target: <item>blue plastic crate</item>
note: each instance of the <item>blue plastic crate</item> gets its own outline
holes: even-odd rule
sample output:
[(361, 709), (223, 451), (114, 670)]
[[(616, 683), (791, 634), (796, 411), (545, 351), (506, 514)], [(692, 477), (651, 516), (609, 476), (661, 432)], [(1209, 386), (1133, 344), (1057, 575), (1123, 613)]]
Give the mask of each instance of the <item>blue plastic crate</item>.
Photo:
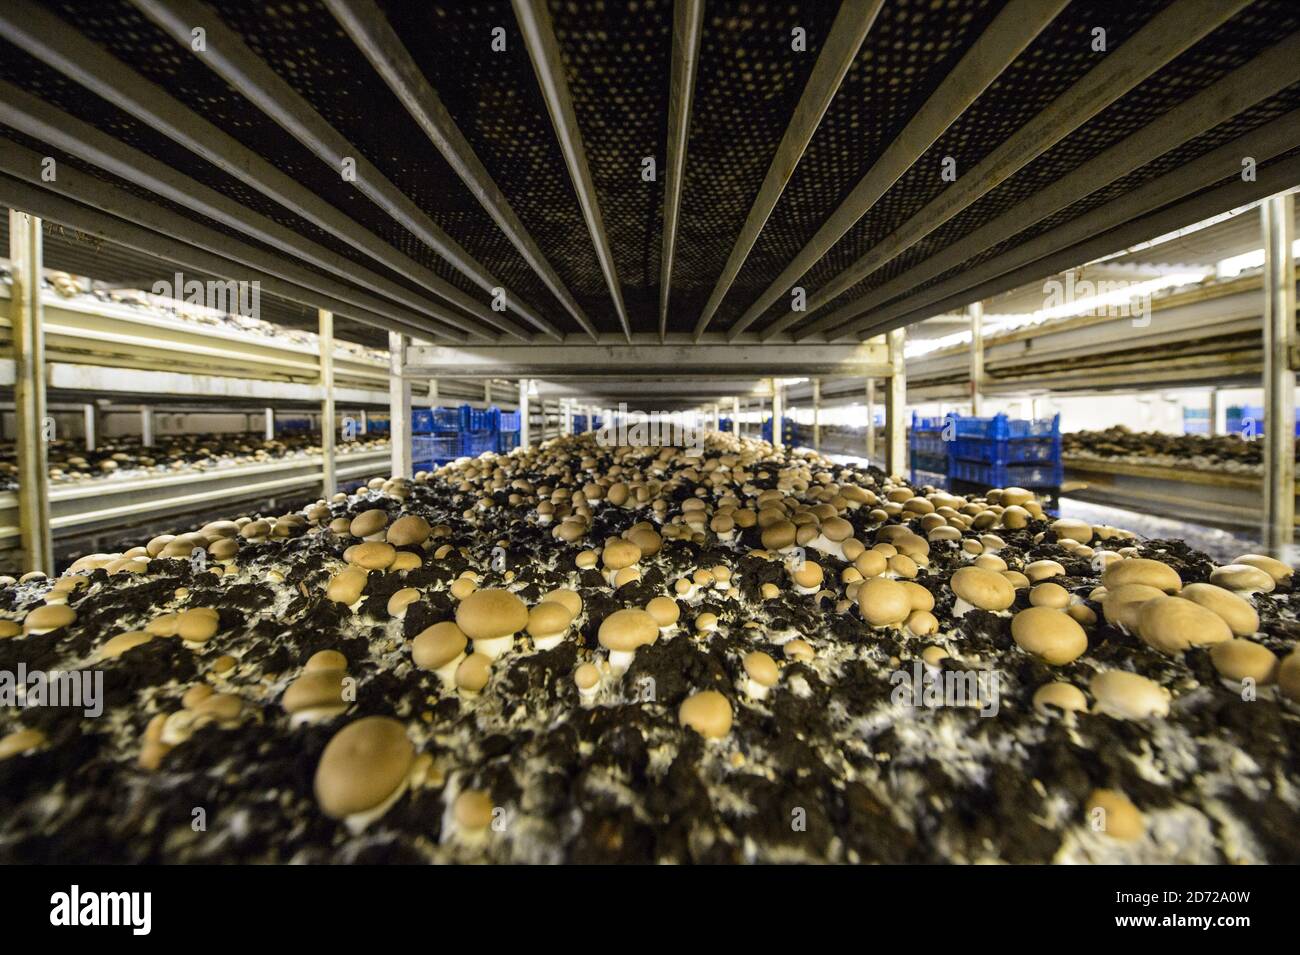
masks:
[(1010, 439), (994, 439), (975, 437), (958, 437), (951, 443), (951, 454), (958, 459), (990, 464), (1049, 463), (1061, 460), (1061, 439), (1057, 437)]
[(913, 454), (931, 454), (946, 457), (949, 452), (949, 442), (945, 442), (940, 434), (914, 431), (909, 437), (909, 448)]
[(938, 488), (948, 488), (948, 476), (942, 471), (933, 471), (913, 466), (911, 470), (911, 482), (916, 488), (925, 485), (932, 485)]
[(432, 409), (433, 425), (431, 431), (445, 432), (459, 430), (461, 426), (460, 410), (456, 408), (437, 407)]
[(518, 431), (505, 431), (503, 430), (496, 433), (497, 444), (496, 449), (498, 453), (506, 454), (519, 446), (520, 434)]
[(955, 423), (955, 436), (960, 437), (975, 437), (999, 440), (1059, 436), (1059, 414), (1049, 419), (1009, 419), (1004, 412), (992, 417), (964, 417), (957, 415), (951, 415)]
[(433, 409), (420, 408), (412, 410), (412, 434), (425, 434), (435, 432)]
[(948, 474), (952, 479), (989, 487), (1056, 488), (1063, 483), (1063, 466), (1059, 461), (1046, 464), (1016, 464), (1010, 465), (988, 464), (950, 458)]
[(488, 430), (461, 432), (460, 452), (461, 456), (475, 457), (486, 452), (497, 450), (496, 432)]
[(951, 419), (958, 417), (954, 414), (937, 417), (922, 417), (913, 411), (911, 430), (912, 434), (931, 433), (941, 433)]
[(497, 427), (501, 432), (520, 432), (520, 413), (499, 411)]
[(412, 437), (412, 460), (414, 468), (428, 470), (450, 462), (461, 456), (461, 436), (458, 432), (449, 434), (416, 435)]

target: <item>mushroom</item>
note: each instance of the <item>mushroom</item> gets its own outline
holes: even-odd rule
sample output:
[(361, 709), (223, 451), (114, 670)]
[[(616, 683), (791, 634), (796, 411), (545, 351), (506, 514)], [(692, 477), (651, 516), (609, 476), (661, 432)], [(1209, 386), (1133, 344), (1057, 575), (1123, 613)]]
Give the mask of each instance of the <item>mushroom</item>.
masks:
[(384, 530), (388, 523), (388, 516), (385, 510), (379, 509), (372, 509), (363, 512), (351, 520), (348, 530), (352, 536), (374, 540), (381, 540)]
[(195, 607), (179, 612), (176, 623), (176, 634), (185, 642), (194, 645), (202, 645), (217, 633), (219, 628), (219, 614), (215, 608), (205, 607)]
[(1209, 583), (1236, 593), (1248, 595), (1258, 592), (1271, 593), (1276, 585), (1274, 578), (1267, 572), (1256, 566), (1245, 564), (1229, 564), (1214, 569), (1210, 574)]
[(1216, 585), (1204, 583), (1194, 583), (1186, 586), (1179, 593), (1179, 597), (1190, 600), (1210, 610), (1223, 619), (1235, 636), (1249, 636), (1259, 629), (1259, 616), (1250, 602), (1234, 593)]
[(1096, 712), (1119, 719), (1140, 720), (1155, 716), (1165, 717), (1169, 714), (1170, 694), (1168, 690), (1151, 680), (1138, 674), (1119, 670), (1109, 670), (1094, 675), (1089, 686), (1096, 703), (1094, 708)]
[(896, 626), (903, 623), (912, 613), (911, 597), (907, 588), (896, 581), (882, 577), (875, 577), (863, 582), (857, 589), (856, 598), (860, 614), (871, 627)]
[(407, 587), (394, 592), (387, 603), (387, 611), (390, 616), (396, 619), (404, 619), (409, 607), (420, 599), (420, 591), (415, 588)]
[(489, 794), (479, 790), (464, 790), (456, 798), (453, 804), (452, 814), (459, 831), (468, 835), (479, 835), (487, 831), (493, 820), (495, 808)]
[(765, 699), (779, 679), (779, 670), (776, 663), (770, 655), (761, 651), (752, 651), (743, 658), (743, 666), (747, 676), (745, 692), (754, 699)]
[(1258, 643), (1242, 639), (1232, 639), (1214, 644), (1209, 651), (1210, 660), (1225, 684), (1232, 689), (1239, 689), (1244, 680), (1250, 679), (1257, 686), (1269, 685), (1277, 679), (1278, 659), (1272, 651)]
[(574, 680), (579, 692), (580, 698), (585, 701), (589, 701), (597, 695), (601, 677), (599, 669), (593, 664), (589, 662), (580, 665), (574, 672)]
[(14, 731), (0, 738), (0, 761), (38, 749), (47, 742), (45, 734), (36, 729), (29, 728)]
[(992, 612), (1003, 612), (1015, 602), (1015, 589), (1010, 582), (999, 573), (979, 567), (970, 566), (958, 569), (949, 580), (949, 585), (957, 598), (952, 611), (954, 617), (960, 617), (974, 608)]
[(309, 660), (308, 668), (285, 690), (281, 700), (281, 706), (290, 716), (290, 726), (327, 721), (343, 713), (347, 709), (348, 701), (344, 699), (344, 681), (347, 675), (344, 667), (323, 667), (312, 668)]
[(1090, 823), (1097, 830), (1122, 841), (1132, 841), (1140, 838), (1145, 833), (1146, 823), (1142, 813), (1124, 794), (1116, 790), (1099, 788), (1093, 790), (1086, 803), (1086, 812)]
[(1294, 649), (1280, 664), (1277, 671), (1277, 679), (1278, 687), (1283, 696), (1295, 703), (1300, 703), (1300, 649)]
[(1190, 647), (1214, 644), (1230, 640), (1233, 635), (1227, 623), (1214, 612), (1195, 602), (1178, 597), (1161, 596), (1143, 603), (1138, 613), (1138, 634), (1145, 643), (1166, 654), (1181, 653)]
[(429, 524), (421, 516), (409, 514), (396, 519), (387, 529), (386, 538), (387, 543), (395, 547), (412, 546), (418, 546), (424, 544), (430, 537), (432, 530)]
[(456, 613), (456, 624), (474, 643), (474, 651), (494, 659), (513, 647), (514, 635), (528, 625), (528, 610), (522, 600), (511, 592), (500, 589), (476, 590), (461, 600)]
[(1035, 711), (1043, 715), (1050, 716), (1054, 714), (1053, 707), (1065, 713), (1086, 711), (1088, 706), (1086, 697), (1082, 691), (1072, 684), (1064, 682), (1051, 682), (1043, 685), (1036, 690), (1032, 701)]
[(1237, 557), (1231, 563), (1235, 565), (1245, 565), (1255, 567), (1267, 573), (1278, 583), (1285, 579), (1293, 574), (1293, 569), (1287, 564), (1269, 556), (1257, 554), (1246, 554)]
[(687, 697), (680, 706), (678, 714), (679, 722), (683, 727), (688, 727), (707, 739), (718, 739), (726, 736), (730, 731), (733, 720), (733, 711), (729, 700), (720, 692), (713, 690), (704, 690)]
[(1059, 584), (1047, 582), (1035, 585), (1030, 591), (1029, 600), (1031, 605), (1037, 607), (1048, 607), (1060, 610), (1066, 609), (1070, 603), (1070, 593)]
[(29, 612), (23, 620), (23, 630), (28, 635), (41, 635), (71, 625), (77, 618), (77, 612), (67, 605), (55, 604), (48, 604), (37, 607)]
[(529, 610), (526, 628), (536, 650), (546, 651), (554, 648), (562, 642), (572, 622), (573, 616), (568, 607), (557, 601), (543, 601)]
[(465, 657), (458, 666), (455, 673), (455, 683), (462, 696), (471, 699), (477, 697), (486, 685), (490, 677), (492, 658), (480, 652), (474, 652)]
[(1182, 589), (1182, 580), (1174, 569), (1159, 561), (1143, 558), (1129, 558), (1108, 564), (1102, 574), (1102, 583), (1109, 591), (1126, 584), (1141, 584), (1168, 593), (1174, 593)]
[(315, 775), (315, 794), (323, 812), (332, 818), (343, 820), (355, 833), (383, 814), (404, 792), (415, 757), (415, 750), (400, 722), (389, 717), (373, 716), (360, 719), (345, 726), (334, 735), (323, 751)]
[(1104, 616), (1107, 622), (1120, 626), (1127, 632), (1135, 632), (1138, 628), (1138, 616), (1142, 607), (1146, 602), (1165, 596), (1165, 591), (1143, 584), (1122, 584), (1101, 596)]
[(659, 634), (659, 625), (655, 617), (643, 610), (625, 609), (613, 612), (603, 620), (598, 631), (598, 640), (609, 652), (610, 667), (617, 672), (622, 672), (630, 666), (637, 649), (642, 645), (655, 643)]
[(817, 593), (821, 588), (824, 577), (823, 568), (815, 562), (805, 560), (795, 569), (791, 570), (791, 578), (794, 584), (794, 589), (801, 594), (810, 594)]
[(446, 687), (455, 683), (457, 669), (465, 657), (468, 638), (456, 623), (448, 620), (428, 627), (415, 636), (412, 642), (412, 657), (414, 664), (422, 669), (434, 671)]
[(787, 658), (803, 663), (811, 662), (815, 657), (815, 652), (810, 644), (799, 638), (789, 640), (783, 646), (783, 653)]
[(680, 618), (680, 607), (675, 599), (665, 596), (659, 596), (651, 599), (644, 608), (655, 620), (661, 634), (667, 634), (675, 628)]
[(1060, 666), (1071, 662), (1087, 651), (1087, 638), (1081, 626), (1066, 613), (1050, 607), (1036, 606), (1020, 611), (1014, 615), (1011, 625), (1012, 636), (1016, 644), (1029, 653), (1051, 666)]
[(341, 570), (330, 579), (326, 589), (326, 596), (328, 600), (346, 605), (353, 609), (358, 606), (362, 598), (362, 592), (366, 585), (368, 577), (368, 573), (364, 568), (352, 566)]
[(136, 631), (129, 631), (114, 636), (100, 646), (95, 657), (102, 660), (115, 659), (128, 651), (151, 641), (155, 637), (148, 632)]

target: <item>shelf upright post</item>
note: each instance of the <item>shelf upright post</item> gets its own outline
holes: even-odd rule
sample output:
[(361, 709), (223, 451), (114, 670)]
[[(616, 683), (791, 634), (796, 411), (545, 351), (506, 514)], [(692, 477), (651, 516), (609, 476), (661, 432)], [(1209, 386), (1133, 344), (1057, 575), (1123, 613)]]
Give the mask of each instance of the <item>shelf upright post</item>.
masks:
[(774, 447), (779, 448), (783, 447), (782, 423), (784, 412), (784, 396), (778, 379), (774, 377), (770, 380), (772, 392), (772, 443)]
[(906, 328), (899, 328), (889, 332), (888, 339), (891, 373), (886, 390), (886, 441), (885, 470), (890, 476), (902, 477), (906, 469), (906, 375), (904, 357)]
[(741, 408), (739, 396), (733, 396), (732, 401), (732, 410), (733, 432), (738, 438), (742, 433), (740, 419), (740, 410)]
[(148, 406), (141, 406), (140, 410), (141, 420), (141, 442), (143, 447), (152, 447), (154, 444), (154, 424), (153, 409)]
[(876, 451), (876, 445), (874, 425), (875, 379), (867, 379), (866, 384), (866, 420), (865, 453), (869, 462), (874, 458)]
[[(319, 328), (321, 407), (322, 491), (324, 499), (329, 500), (338, 489), (336, 480), (335, 457), (336, 432), (335, 421), (334, 356), (334, 325), (332, 312), (321, 308), (318, 312)], [(348, 434), (349, 439), (355, 438), (355, 434)]]
[(1284, 561), (1290, 561), (1293, 548), (1295, 509), (1295, 372), (1297, 365), (1297, 344), (1294, 243), (1294, 195), (1287, 194), (1271, 196), (1261, 206), (1265, 256), (1263, 280), (1264, 394), (1264, 542), (1268, 553)]
[(820, 421), (821, 385), (819, 378), (812, 378), (812, 385), (813, 413), (813, 445), (816, 452), (820, 453), (821, 430)]
[(390, 440), (392, 477), (412, 478), (412, 454), (411, 383), (409, 378), (405, 377), (403, 367), (406, 338), (399, 333), (389, 331), (390, 362)]
[(270, 407), (264, 408), (264, 436), (265, 440), (270, 441), (274, 439), (275, 433), (275, 418), (274, 409)]
[(52, 420), (46, 416), (46, 373), (41, 292), (42, 258), (42, 224), (39, 218), (10, 209), (9, 216), (10, 257), (12, 272), (10, 314), (15, 364), (15, 409), (19, 487), (18, 491), (20, 535), (26, 571), (38, 570), (52, 576), (54, 567), (48, 488), (48, 441), (52, 436)]
[(94, 451), (96, 446), (96, 425), (95, 406), (93, 402), (83, 404), (84, 432), (85, 451), (89, 452)]
[(1209, 401), (1207, 415), (1207, 436), (1212, 437), (1219, 435), (1219, 428), (1218, 424), (1220, 403), (1220, 393), (1218, 387), (1209, 389)]
[(971, 414), (975, 417), (981, 416), (983, 412), (984, 366), (983, 331), (983, 303), (978, 301), (968, 305), (968, 312), (972, 337), (970, 349), (970, 367), (969, 371), (971, 404)]
[(519, 380), (518, 412), (520, 421), (520, 429), (519, 448), (526, 450), (530, 447), (530, 423), (529, 392), (530, 379), (524, 378)]
[(359, 411), (359, 433), (363, 435), (368, 434), (368, 411), (364, 408)]

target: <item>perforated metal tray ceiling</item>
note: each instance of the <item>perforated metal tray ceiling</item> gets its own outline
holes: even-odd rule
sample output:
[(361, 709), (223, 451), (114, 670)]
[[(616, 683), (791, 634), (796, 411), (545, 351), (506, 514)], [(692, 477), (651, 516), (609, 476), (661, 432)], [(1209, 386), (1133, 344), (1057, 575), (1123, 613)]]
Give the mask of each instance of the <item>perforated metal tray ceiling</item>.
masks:
[[(616, 293), (636, 334), (657, 332), (659, 305), (668, 295), (667, 331), (677, 336), (694, 330), (756, 203), (768, 198), (772, 208), (703, 334), (849, 340), (953, 306), (1030, 244), (1040, 260), (1082, 244), (1061, 228), (1150, 186), (1300, 109), (1300, 8), (1291, 0), (1174, 0), (1121, 4), (1096, 0), (847, 0), (864, 12), (878, 7), (862, 42), (834, 78), (825, 110), (806, 142), (782, 143), (801, 106), (815, 102), (840, 4), (786, 0), (499, 0), (406, 3), (395, 0), (160, 0), (6, 0), (0, 12), (0, 150), (32, 150), (264, 252), (269, 263), (293, 258), (306, 289), (338, 283), (384, 303), (338, 319), (447, 332), (431, 314), (495, 339), (506, 326), (528, 335), (582, 336), (584, 319), (601, 335), (621, 335)], [(322, 252), (308, 263), (256, 237), (241, 215), (218, 220), (160, 195), (146, 178), (109, 173), (90, 155), (52, 145), (12, 107), (17, 89), (281, 226)], [(982, 240), (981, 230), (1101, 160), (1194, 97), (1223, 92), (1224, 114), (1202, 128), (1168, 131), (1157, 153), (1063, 198), (1063, 204)], [(115, 93), (144, 80), (155, 102), (208, 123), (238, 143), (224, 170)], [(1168, 189), (1159, 206), (1208, 216), (1241, 169), (1226, 163)], [(311, 123), (325, 123), (377, 177), (350, 182), (309, 138)], [(684, 158), (671, 142), (674, 65), (694, 63)], [(671, 288), (660, 281), (672, 167), (683, 158)], [(1270, 139), (1258, 169), (1288, 176), (1300, 136), (1300, 123)], [(396, 194), (464, 253), (458, 262), (379, 199)], [(303, 188), (312, 205), (287, 201), (245, 158), (264, 161)], [(855, 186), (901, 155), (906, 159), (875, 200), (857, 204)], [(1024, 129), (1044, 129), (976, 191), (977, 176)], [(11, 175), (33, 186), (94, 204), (20, 164)], [(205, 26), (211, 50), (180, 43), (176, 28)], [(977, 83), (976, 50), (1002, 53), (1004, 62)], [(701, 7), (698, 46), (673, 29)], [(446, 140), (436, 145), (411, 103), (426, 106)], [(792, 315), (790, 286), (799, 285), (815, 307)], [(91, 66), (76, 43), (88, 41), (113, 58)], [(490, 284), (505, 288), (509, 312), (495, 312)], [(783, 159), (790, 170), (763, 189), (770, 167)], [(786, 281), (775, 281), (807, 249), (809, 260)], [(1298, 46), (1264, 71), (1260, 56)], [(287, 304), (285, 321), (311, 315), (301, 304)], [(935, 207), (964, 196), (957, 210), (935, 215)], [(378, 40), (369, 47), (358, 37), (358, 22)], [(941, 177), (947, 159), (955, 162), (955, 182)]]

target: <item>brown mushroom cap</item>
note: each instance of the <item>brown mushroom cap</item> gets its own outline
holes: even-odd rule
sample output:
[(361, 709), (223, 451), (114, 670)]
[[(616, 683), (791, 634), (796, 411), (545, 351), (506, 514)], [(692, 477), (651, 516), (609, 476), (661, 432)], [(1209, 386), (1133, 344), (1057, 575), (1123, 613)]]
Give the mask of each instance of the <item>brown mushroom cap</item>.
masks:
[(570, 610), (571, 617), (575, 618), (581, 613), (583, 606), (582, 597), (575, 590), (564, 588), (556, 588), (542, 597), (543, 602), (559, 602)]
[(705, 738), (720, 738), (726, 736), (730, 731), (733, 719), (733, 711), (729, 701), (720, 691), (706, 690), (694, 694), (686, 698), (679, 707), (679, 724), (694, 730)]
[(348, 663), (347, 659), (341, 652), (330, 649), (315, 652), (306, 662), (304, 666), (304, 673), (318, 670), (346, 670)]
[(1283, 659), (1277, 670), (1277, 678), (1278, 688), (1284, 696), (1295, 702), (1300, 702), (1300, 649), (1296, 649)]
[(281, 702), (283, 709), (290, 714), (310, 709), (329, 708), (344, 708), (347, 702), (343, 697), (343, 683), (347, 673), (341, 668), (334, 669), (317, 669), (305, 671), (285, 690)]
[(908, 590), (902, 583), (882, 577), (875, 577), (865, 581), (858, 587), (856, 598), (860, 613), (865, 621), (874, 627), (902, 624), (912, 612), (912, 601)]
[(469, 692), (479, 692), (485, 687), (490, 677), (492, 659), (483, 653), (470, 653), (459, 665), (455, 674), (455, 681), (458, 687)]
[(1218, 673), (1226, 679), (1240, 682), (1248, 678), (1254, 680), (1257, 685), (1268, 685), (1276, 679), (1278, 667), (1278, 657), (1266, 647), (1248, 640), (1233, 639), (1212, 645), (1209, 652), (1211, 661)]
[(1138, 839), (1145, 833), (1146, 823), (1142, 813), (1124, 794), (1116, 790), (1106, 789), (1094, 789), (1086, 803), (1085, 809), (1090, 824), (1095, 820), (1100, 821), (1098, 830), (1116, 839), (1130, 841)]
[(797, 528), (793, 522), (783, 519), (775, 522), (764, 529), (761, 535), (761, 541), (764, 548), (771, 550), (779, 550), (796, 544)]
[(34, 608), (28, 613), (23, 621), (23, 630), (30, 634), (39, 634), (51, 631), (71, 624), (77, 619), (77, 612), (65, 604), (48, 604)]
[(432, 625), (420, 632), (412, 641), (412, 658), (417, 667), (428, 670), (435, 670), (445, 666), (464, 652), (468, 644), (468, 638), (456, 623), (449, 620)]
[(779, 668), (771, 656), (761, 651), (752, 651), (743, 658), (743, 665), (748, 677), (764, 687), (773, 687), (779, 679)]
[(217, 633), (219, 628), (219, 617), (217, 609), (206, 607), (188, 608), (178, 614), (176, 634), (183, 640), (193, 643), (204, 643)]
[(1186, 586), (1179, 592), (1179, 597), (1199, 604), (1222, 618), (1236, 636), (1249, 636), (1259, 630), (1259, 619), (1258, 614), (1250, 602), (1230, 591), (1212, 584), (1204, 583), (1194, 583)]
[(0, 738), (0, 761), (7, 759), (44, 745), (46, 741), (46, 735), (39, 730), (32, 728), (26, 728), (14, 731)]
[(820, 588), (824, 578), (823, 568), (816, 562), (805, 560), (791, 574), (792, 579), (798, 586), (806, 588)]
[(1214, 612), (1199, 604), (1181, 597), (1163, 596), (1143, 603), (1138, 613), (1138, 634), (1145, 643), (1167, 654), (1181, 653), (1190, 647), (1219, 643), (1232, 639), (1232, 632), (1227, 623)]
[(1233, 559), (1232, 564), (1253, 566), (1268, 573), (1277, 583), (1294, 574), (1291, 566), (1281, 561), (1266, 555), (1254, 554), (1245, 554)]
[(643, 610), (631, 609), (624, 609), (613, 612), (603, 620), (598, 631), (598, 639), (601, 645), (610, 650), (624, 652), (633, 651), (641, 645), (654, 643), (659, 635), (659, 624), (651, 614)]
[(368, 573), (364, 568), (352, 566), (342, 570), (332, 577), (327, 586), (326, 595), (330, 601), (351, 605), (355, 603), (360, 599), (368, 578)]
[(404, 784), (415, 757), (415, 750), (401, 722), (387, 717), (371, 716), (350, 723), (335, 734), (322, 753), (315, 776), (315, 793), (322, 810), (330, 817), (338, 819), (378, 807)]
[(1008, 580), (996, 572), (973, 566), (961, 568), (952, 574), (949, 584), (956, 596), (972, 606), (988, 611), (999, 612), (1008, 609), (1015, 601), (1015, 589)]
[(1164, 591), (1144, 584), (1123, 584), (1103, 594), (1102, 601), (1104, 618), (1109, 623), (1122, 625), (1130, 631), (1136, 631), (1138, 624), (1138, 614), (1142, 605), (1148, 601), (1165, 595)]
[(1096, 702), (1097, 711), (1116, 718), (1138, 720), (1156, 716), (1166, 716), (1169, 710), (1170, 694), (1166, 689), (1148, 678), (1132, 672), (1117, 670), (1109, 670), (1094, 675), (1090, 682), (1089, 688)]
[(471, 640), (488, 640), (512, 635), (524, 629), (528, 622), (528, 609), (521, 599), (511, 592), (500, 589), (485, 589), (475, 591), (462, 599), (456, 611), (456, 623)]
[(98, 649), (98, 657), (102, 659), (115, 659), (129, 650), (155, 639), (153, 635), (142, 631), (129, 631), (117, 635), (104, 642)]
[(388, 614), (395, 617), (403, 615), (410, 606), (421, 598), (420, 591), (415, 588), (403, 588), (391, 594), (386, 609)]
[(1209, 577), (1210, 583), (1233, 591), (1261, 592), (1270, 593), (1276, 586), (1274, 578), (1267, 572), (1258, 567), (1246, 564), (1230, 564), (1214, 568)]
[(1072, 684), (1064, 682), (1051, 682), (1040, 687), (1035, 692), (1032, 702), (1036, 711), (1044, 715), (1052, 715), (1051, 706), (1067, 712), (1073, 711), (1078, 712), (1086, 711), (1088, 705), (1086, 697), (1080, 689)]
[(431, 527), (424, 518), (413, 514), (408, 514), (399, 518), (389, 526), (386, 535), (387, 542), (395, 547), (408, 546), (416, 546), (424, 543), (429, 537), (431, 533)]
[(526, 628), (529, 635), (535, 638), (553, 637), (567, 631), (574, 617), (568, 607), (557, 601), (543, 601), (529, 610)]
[(574, 672), (574, 680), (579, 689), (585, 690), (589, 690), (596, 686), (600, 680), (600, 670), (593, 664), (589, 662), (580, 665)]
[(379, 509), (371, 509), (361, 513), (351, 520), (348, 532), (357, 537), (366, 537), (379, 533), (388, 525), (388, 516), (385, 510)]
[(1091, 524), (1085, 521), (1067, 518), (1063, 518), (1052, 522), (1051, 528), (1058, 539), (1072, 540), (1082, 544), (1089, 544), (1094, 534), (1094, 530)]
[(655, 620), (660, 628), (674, 626), (680, 618), (680, 608), (676, 600), (666, 596), (658, 596), (653, 598), (646, 604), (645, 609)]
[(1061, 611), (1050, 607), (1036, 606), (1020, 611), (1013, 617), (1011, 627), (1013, 639), (1021, 648), (1049, 665), (1059, 666), (1074, 661), (1087, 650), (1087, 638), (1082, 628), (1073, 618)]
[(1111, 563), (1105, 568), (1102, 577), (1102, 584), (1111, 590), (1126, 584), (1140, 584), (1152, 587), (1167, 593), (1174, 593), (1182, 589), (1182, 580), (1173, 568), (1159, 561), (1143, 558), (1129, 558)]
[(621, 570), (631, 566), (641, 559), (641, 552), (639, 547), (630, 541), (620, 539), (608, 542), (602, 552), (601, 557), (603, 565), (610, 570)]
[(491, 824), (495, 808), (489, 793), (477, 790), (465, 790), (458, 795), (453, 805), (453, 815), (459, 828), (469, 831), (476, 831), (485, 829)]
[(369, 541), (354, 546), (348, 549), (346, 556), (348, 562), (369, 570), (385, 570), (392, 564), (396, 557), (396, 552), (392, 545), (377, 541)]
[(1032, 606), (1039, 607), (1047, 607), (1062, 610), (1070, 605), (1070, 593), (1059, 584), (1048, 582), (1035, 585), (1030, 592), (1029, 599)]

